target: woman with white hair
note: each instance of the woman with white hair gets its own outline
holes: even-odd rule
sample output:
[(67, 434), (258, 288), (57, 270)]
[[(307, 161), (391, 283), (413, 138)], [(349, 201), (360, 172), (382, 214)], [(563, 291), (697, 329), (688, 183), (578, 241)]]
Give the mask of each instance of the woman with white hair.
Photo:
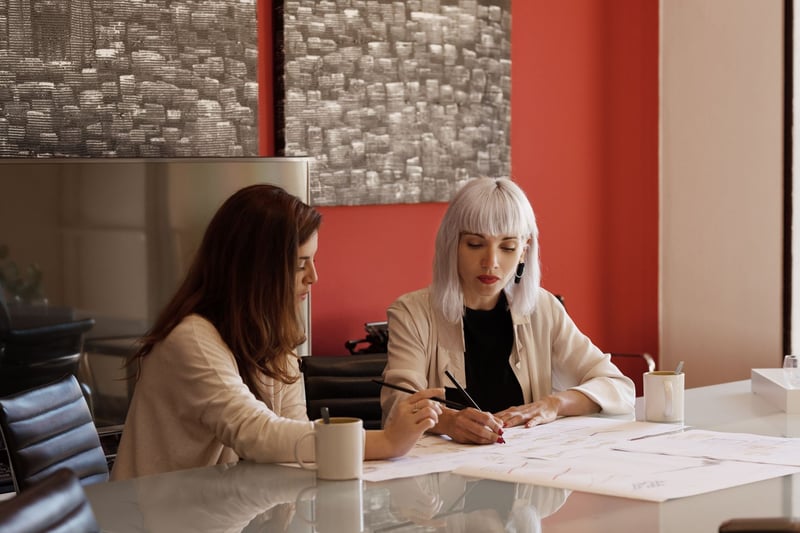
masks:
[[(389, 307), (388, 361), (383, 378), (386, 383), (416, 390), (432, 387), (446, 387), (447, 399), (467, 405), (477, 404), (480, 408), (445, 409), (430, 432), (448, 435), (457, 442), (483, 444), (502, 442), (503, 428), (523, 425), (529, 427), (549, 422), (559, 417), (599, 413), (614, 415), (634, 413), (634, 384), (577, 328), (558, 299), (540, 286), (538, 231), (533, 210), (523, 191), (509, 179), (477, 178), (465, 184), (452, 200), (437, 233), (432, 285), (402, 296)], [(382, 409), (387, 414), (404, 393), (386, 387), (382, 391)]]

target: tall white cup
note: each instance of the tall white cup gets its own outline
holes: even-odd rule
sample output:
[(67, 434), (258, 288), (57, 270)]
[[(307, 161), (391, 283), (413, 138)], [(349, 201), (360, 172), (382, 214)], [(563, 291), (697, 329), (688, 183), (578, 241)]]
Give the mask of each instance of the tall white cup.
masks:
[(684, 373), (677, 374), (672, 371), (653, 371), (644, 374), (644, 386), (645, 420), (652, 422), (682, 422), (684, 418)]
[[(358, 533), (364, 530), (363, 510), (363, 489), (361, 480), (347, 480), (345, 481), (319, 481), (316, 486), (304, 488), (298, 495), (297, 500), (298, 504), (310, 496), (313, 503), (311, 516), (307, 517), (301, 511), (297, 512), (302, 520), (314, 525), (314, 531), (322, 533)], [(297, 505), (298, 510), (303, 506)]]
[[(297, 442), (295, 446), (295, 457), (300, 466), (305, 469), (316, 470), (316, 474), (319, 479), (330, 480), (347, 480), (358, 479), (362, 478), (365, 441), (365, 433), (362, 420), (358, 418), (342, 417), (329, 417), (329, 424), (320, 419), (314, 421), (314, 430), (303, 435)], [(301, 443), (307, 438), (315, 438), (315, 464), (305, 462), (300, 455)]]

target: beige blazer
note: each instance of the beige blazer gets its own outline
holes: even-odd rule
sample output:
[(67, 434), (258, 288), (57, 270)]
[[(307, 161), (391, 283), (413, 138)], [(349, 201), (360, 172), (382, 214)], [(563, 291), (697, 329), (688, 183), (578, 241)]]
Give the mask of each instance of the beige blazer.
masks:
[[(555, 391), (578, 390), (600, 405), (602, 413), (612, 415), (634, 413), (635, 392), (634, 385), (589, 338), (579, 331), (561, 303), (548, 291), (540, 288), (535, 311), (530, 315), (511, 314), (514, 327), (514, 345), (508, 361), (521, 386), (525, 403), (530, 403)], [(465, 348), (462, 322), (450, 323), (432, 306), (429, 287), (400, 296), (388, 309), (389, 334), (388, 347), (388, 362), (383, 375), (385, 381), (417, 390), (429, 387), (452, 387), (443, 371), (449, 370), (460, 383), (466, 383), (464, 354)], [(384, 387), (380, 393), (384, 419), (404, 393)]]
[[(210, 322), (197, 315), (189, 315), (142, 360), (140, 377), (136, 385), (111, 477), (116, 480), (181, 469), (235, 462), (240, 458), (264, 463), (294, 461), (294, 445), (299, 437), (313, 428), (307, 418), (302, 378), (288, 385), (265, 377), (258, 397), (252, 394), (241, 378), (233, 355)], [(308, 455), (310, 447), (313, 458), (313, 446), (304, 447), (304, 456)]]

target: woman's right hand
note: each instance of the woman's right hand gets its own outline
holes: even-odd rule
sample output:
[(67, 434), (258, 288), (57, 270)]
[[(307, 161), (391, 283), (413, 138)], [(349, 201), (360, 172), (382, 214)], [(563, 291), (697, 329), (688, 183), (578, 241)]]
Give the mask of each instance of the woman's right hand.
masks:
[(383, 459), (401, 456), (407, 453), (424, 433), (435, 426), (442, 411), (442, 406), (431, 397), (444, 397), (444, 388), (438, 388), (421, 390), (411, 395), (399, 402), (394, 406), (381, 431), (367, 432), (367, 446), (365, 452), (365, 459)]
[(473, 444), (491, 444), (497, 442), (504, 442), (502, 438), (503, 428), (503, 422), (488, 412), (477, 410), (473, 408), (468, 408), (461, 410), (446, 409), (439, 417), (439, 421), (432, 431), (450, 436), (455, 442)]

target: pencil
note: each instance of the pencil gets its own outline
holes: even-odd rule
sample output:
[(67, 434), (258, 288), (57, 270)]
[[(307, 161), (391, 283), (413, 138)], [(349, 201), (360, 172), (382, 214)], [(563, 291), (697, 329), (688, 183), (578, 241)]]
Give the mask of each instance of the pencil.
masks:
[(475, 409), (480, 411), (482, 410), (471, 396), (467, 392), (449, 371), (450, 370), (445, 370), (444, 373), (450, 380), (454, 385), (471, 404)]
[[(475, 401), (448, 370), (444, 370), (444, 373), (453, 384), (463, 395), (472, 405), (476, 410), (481, 411), (482, 410)], [(498, 436), (497, 441), (499, 443), (505, 443), (503, 436)]]
[[(414, 394), (419, 391), (408, 388), (402, 386), (396, 385), (379, 380), (373, 379), (372, 381), (382, 386), (385, 386), (393, 389), (411, 394)], [(466, 407), (461, 403), (436, 397), (429, 398), (445, 405), (451, 408), (460, 410)]]

